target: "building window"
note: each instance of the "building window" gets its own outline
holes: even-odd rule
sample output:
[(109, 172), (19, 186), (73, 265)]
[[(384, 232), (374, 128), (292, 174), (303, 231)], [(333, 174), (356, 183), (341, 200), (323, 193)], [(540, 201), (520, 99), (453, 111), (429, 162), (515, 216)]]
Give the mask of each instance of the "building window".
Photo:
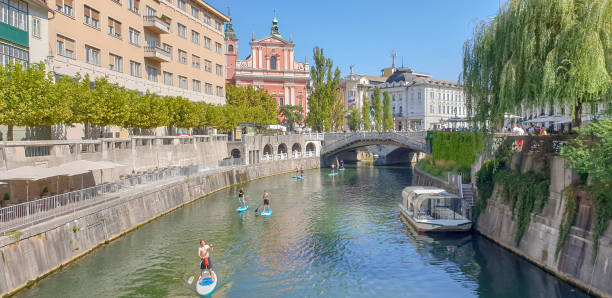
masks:
[(68, 57), (68, 58), (75, 59), (75, 41), (66, 37), (59, 35), (57, 35), (56, 44), (56, 54), (61, 56)]
[(195, 55), (192, 55), (192, 66), (197, 69), (200, 69), (201, 67), (200, 61), (200, 57)]
[(217, 86), (216, 89), (216, 95), (222, 97), (223, 97), (223, 87), (219, 86)]
[(204, 37), (204, 47), (208, 49), (211, 49), (211, 39), (207, 37)]
[(231, 51), (232, 53), (234, 49), (233, 45), (229, 44), (231, 45), (228, 45), (228, 47), (227, 51), (231, 53)]
[(158, 82), (159, 70), (151, 66), (147, 65), (146, 67), (147, 77), (148, 80), (154, 82)]
[(110, 35), (121, 39), (121, 23), (116, 20), (109, 17), (108, 20), (108, 34)]
[(100, 50), (96, 48), (91, 47), (87, 45), (85, 45), (85, 62), (93, 65), (100, 66)]
[(200, 10), (194, 5), (192, 3), (191, 8), (191, 15), (197, 19), (199, 19)]
[(173, 86), (173, 74), (169, 72), (164, 71), (163, 74), (163, 83), (166, 85)]
[(200, 34), (196, 31), (192, 30), (191, 33), (191, 38), (192, 42), (199, 45), (200, 43)]
[(186, 9), (186, 4), (185, 0), (177, 0), (177, 7), (180, 9), (185, 11)]
[(209, 14), (205, 13), (203, 13), (203, 21), (205, 24), (210, 25), (211, 21), (211, 18)]
[(183, 25), (179, 23), (177, 23), (178, 32), (177, 33), (180, 37), (185, 38), (186, 38), (186, 26)]
[(130, 27), (129, 30), (129, 39), (130, 43), (135, 44), (133, 45), (141, 46), (141, 33), (135, 29)]
[(156, 10), (147, 5), (146, 8), (146, 15), (149, 16), (156, 16)]
[(100, 27), (99, 12), (96, 10), (86, 5), (84, 5), (84, 23), (88, 25), (97, 29), (100, 29)]
[(129, 10), (136, 13), (139, 13), (139, 10), (140, 0), (128, 0), (128, 2)]
[(213, 94), (212, 85), (213, 84), (207, 83), (205, 85), (205, 93), (211, 95)]
[(178, 61), (183, 64), (187, 64), (187, 52), (184, 51), (179, 49), (178, 52)]
[(201, 92), (201, 82), (198, 80), (194, 80), (196, 79), (192, 80), (192, 90), (196, 92)]
[(188, 89), (188, 87), (187, 78), (183, 76), (179, 76), (179, 88), (184, 89)]
[(272, 70), (276, 70), (277, 68), (277, 60), (276, 56), (272, 56), (270, 60), (270, 69)]
[(205, 71), (210, 72), (212, 72), (212, 62), (209, 60), (205, 60)]
[(71, 17), (74, 17), (73, 4), (73, 0), (56, 0), (56, 8), (55, 8), (58, 12), (62, 13)]
[[(168, 53), (170, 54), (170, 58), (173, 59), (173, 53), (172, 55), (173, 51), (171, 50), (173, 50), (172, 46), (169, 45), (165, 43), (162, 44), (162, 49)], [(156, 44), (152, 45), (155, 46), (159, 46)]]
[(130, 61), (130, 75), (136, 77), (141, 77), (141, 64), (137, 62), (133, 61)]
[(223, 30), (223, 25), (220, 21), (216, 20), (215, 21), (215, 29), (222, 32)]
[[(41, 38), (41, 21), (39, 18), (33, 17), (32, 18), (32, 36), (36, 37), (37, 38)], [(0, 1), (1, 3), (1, 0)]]
[(114, 71), (121, 72), (122, 72), (122, 57), (113, 54), (109, 54), (109, 69)]
[(279, 106), (283, 106), (284, 104), (284, 99), (281, 94), (281, 97), (278, 98)]
[(216, 75), (221, 76), (223, 76), (223, 69), (222, 65), (216, 64)]
[(402, 115), (403, 111), (403, 106), (400, 106), (399, 109), (400, 117)]
[(215, 43), (216, 47), (215, 51), (216, 51), (217, 54), (223, 54), (222, 47), (223, 46), (219, 43)]
[(15, 63), (20, 63), (23, 65), (28, 65), (29, 57), (28, 50), (24, 50), (7, 44), (0, 43), (0, 65), (4, 66), (12, 62)]
[(0, 21), (9, 25), (15, 27), (24, 31), (28, 31), (28, 5), (25, 1), (19, 0), (0, 0)]

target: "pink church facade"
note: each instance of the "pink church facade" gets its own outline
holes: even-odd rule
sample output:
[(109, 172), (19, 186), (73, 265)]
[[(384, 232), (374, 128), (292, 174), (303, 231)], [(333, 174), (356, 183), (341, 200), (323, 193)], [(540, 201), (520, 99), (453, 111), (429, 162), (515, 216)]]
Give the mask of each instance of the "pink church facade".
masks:
[(278, 21), (274, 18), (271, 30), (271, 34), (255, 41), (254, 34), (250, 44), (250, 55), (244, 60), (238, 60), (238, 50), (237, 39), (232, 27), (231, 22), (227, 24), (225, 41), (226, 45), (226, 66), (227, 82), (237, 86), (246, 87), (250, 85), (257, 89), (262, 88), (275, 98), (279, 107), (283, 105), (293, 105), (302, 106), (305, 116), (307, 109), (307, 85), (310, 79), (310, 68), (307, 60), (303, 63), (296, 61), (294, 55), (294, 49), (295, 45), (290, 37), (289, 41), (283, 39), (278, 30)]

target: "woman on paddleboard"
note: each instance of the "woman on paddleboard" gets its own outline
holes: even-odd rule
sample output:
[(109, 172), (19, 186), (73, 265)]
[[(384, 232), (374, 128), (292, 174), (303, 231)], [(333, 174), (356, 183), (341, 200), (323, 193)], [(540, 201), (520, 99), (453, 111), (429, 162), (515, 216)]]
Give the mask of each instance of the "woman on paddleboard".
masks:
[(304, 170), (304, 166), (302, 165), (300, 169), (300, 177), (303, 177)]
[(212, 272), (212, 264), (210, 258), (210, 254), (213, 250), (213, 248), (212, 243), (210, 246), (206, 244), (204, 240), (200, 240), (200, 247), (198, 250), (198, 256), (201, 260), (201, 266), (200, 264), (201, 271), (201, 275), (199, 280), (202, 280), (204, 278), (204, 274), (205, 270), (208, 270), (209, 275), (212, 281), (214, 282), (214, 276)]
[(246, 207), (246, 201), (244, 197), (244, 190), (242, 187), (239, 191), (239, 203), (244, 207)]

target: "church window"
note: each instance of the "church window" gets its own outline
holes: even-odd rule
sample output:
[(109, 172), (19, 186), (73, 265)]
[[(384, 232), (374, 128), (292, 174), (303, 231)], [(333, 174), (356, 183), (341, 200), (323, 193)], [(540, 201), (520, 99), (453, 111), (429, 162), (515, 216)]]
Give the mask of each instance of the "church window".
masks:
[(228, 45), (228, 52), (233, 52), (234, 49), (233, 45), (229, 44), (231, 45)]
[(276, 70), (277, 66), (277, 61), (276, 56), (272, 56), (270, 60), (270, 69), (275, 70)]

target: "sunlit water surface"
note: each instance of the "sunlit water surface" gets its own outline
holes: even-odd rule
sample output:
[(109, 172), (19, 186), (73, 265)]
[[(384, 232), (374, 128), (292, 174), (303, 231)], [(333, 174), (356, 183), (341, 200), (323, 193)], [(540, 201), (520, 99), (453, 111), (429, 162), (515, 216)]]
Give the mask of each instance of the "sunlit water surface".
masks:
[[(585, 297), (584, 293), (504, 250), (479, 236), (472, 234), (437, 236), (417, 234), (405, 226), (400, 219), (398, 208), (402, 188), (411, 184), (410, 169), (401, 167), (352, 167), (334, 177), (327, 176), (329, 169), (306, 171), (304, 180), (293, 180), (289, 174), (254, 181), (244, 185), (250, 208), (243, 214), (236, 213), (238, 187), (223, 190), (160, 218), (93, 252), (19, 293), (18, 297), (196, 297), (195, 288), (185, 283), (189, 276), (199, 274), (198, 243), (201, 238), (213, 244), (212, 262), (220, 283), (212, 297), (356, 297)], [(257, 217), (254, 210), (260, 204), (263, 190), (271, 192), (273, 215), (269, 218)]]

